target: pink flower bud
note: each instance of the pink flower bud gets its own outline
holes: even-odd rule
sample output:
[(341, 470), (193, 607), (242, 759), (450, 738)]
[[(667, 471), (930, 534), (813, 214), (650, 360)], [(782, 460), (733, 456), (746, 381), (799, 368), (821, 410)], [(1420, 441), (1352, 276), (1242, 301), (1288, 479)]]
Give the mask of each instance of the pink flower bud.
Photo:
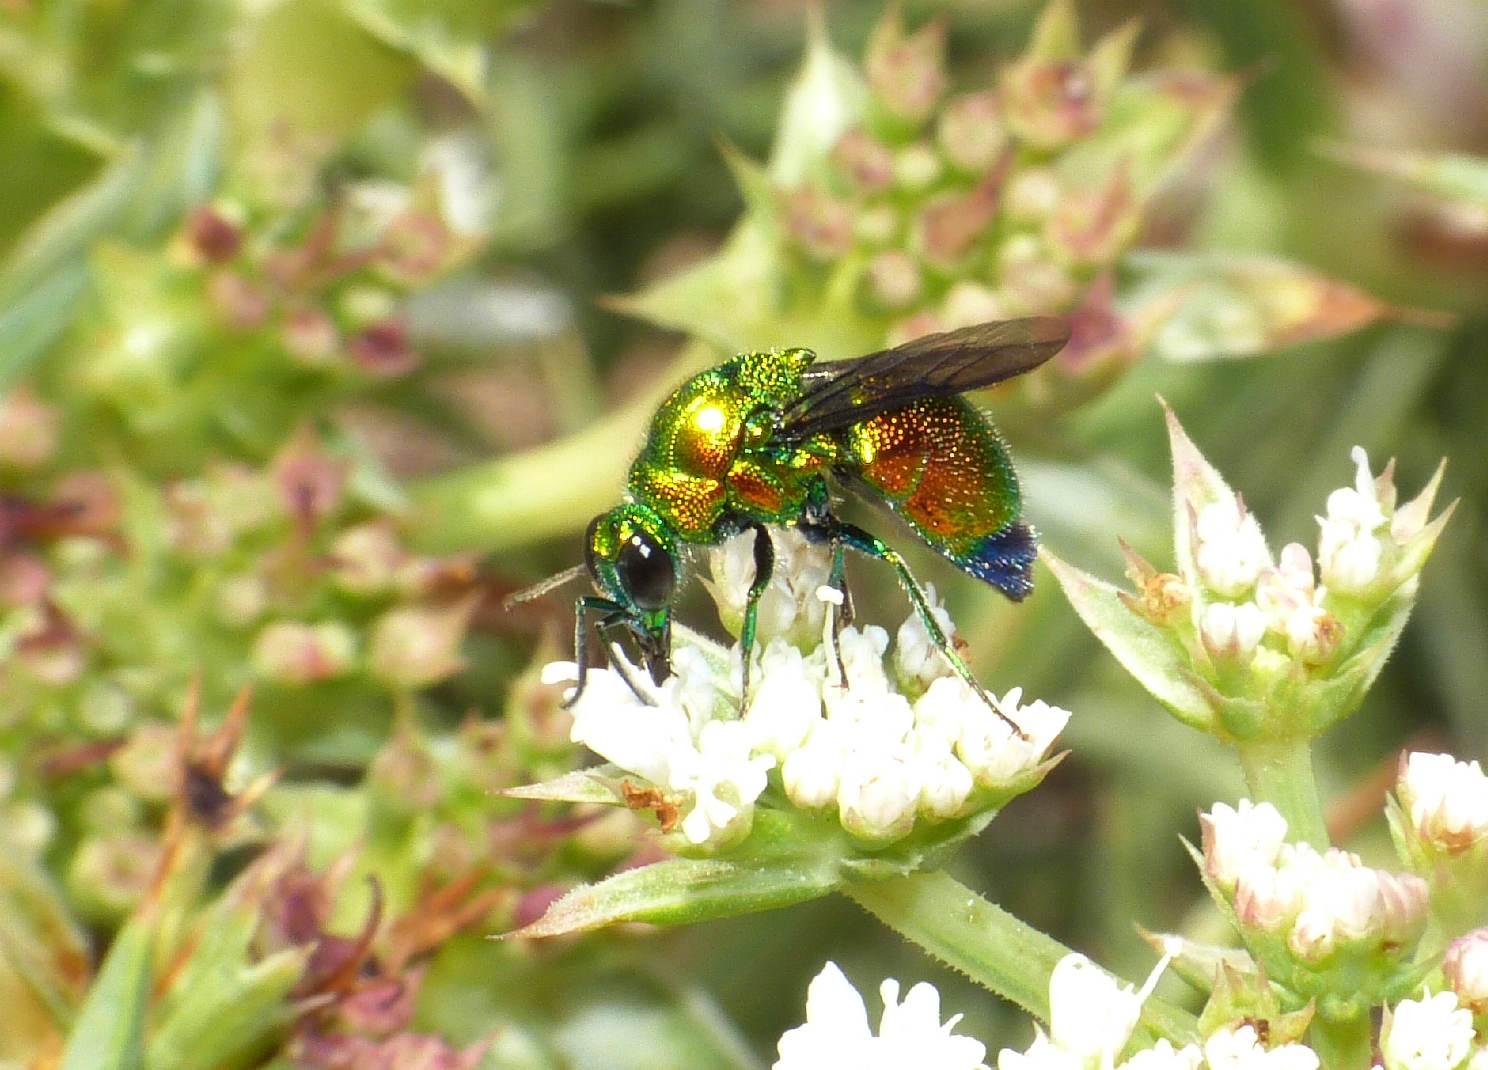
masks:
[(418, 355), (411, 345), (405, 320), (397, 315), (374, 323), (355, 334), (348, 340), (347, 351), (360, 368), (377, 377), (396, 377), (412, 371), (419, 363)]
[(0, 399), (0, 465), (23, 469), (39, 468), (50, 460), (56, 450), (58, 427), (58, 415), (54, 408), (39, 401), (29, 389), (20, 386)]
[(888, 148), (860, 129), (854, 129), (843, 136), (833, 150), (832, 159), (856, 187), (866, 192), (876, 192), (889, 186), (893, 179), (893, 157)]
[(875, 98), (891, 115), (917, 125), (928, 117), (945, 88), (944, 55), (946, 26), (943, 19), (935, 19), (911, 34), (906, 35), (896, 10), (891, 12), (878, 25), (870, 40), (865, 62), (868, 84)]
[(269, 296), (257, 283), (229, 268), (219, 268), (212, 273), (207, 282), (207, 298), (222, 323), (236, 330), (245, 331), (259, 327), (267, 320), (269, 312)]
[(336, 678), (346, 673), (352, 666), (355, 655), (355, 637), (346, 626), (337, 622), (323, 622), (314, 625), (284, 620), (271, 623), (260, 632), (255, 643), (252, 657), (256, 669), (268, 678), (291, 685), (304, 685)]
[(920, 213), (918, 228), (918, 242), (924, 256), (930, 263), (944, 267), (954, 266), (965, 258), (981, 235), (985, 232), (996, 213), (1003, 176), (1000, 170), (989, 175), (970, 192), (963, 194), (944, 194), (932, 199)]
[(191, 249), (201, 261), (208, 263), (223, 263), (235, 257), (242, 244), (242, 232), (240, 227), (217, 209), (208, 205), (201, 205), (191, 211), (186, 221), (185, 235)]
[(1032, 58), (1019, 61), (1004, 73), (1003, 98), (1008, 126), (1014, 134), (1029, 144), (1042, 149), (1057, 149), (1093, 131), (1099, 123), (1103, 109), (1092, 74), (1085, 62), (1078, 60), (1047, 61)]
[(406, 688), (427, 687), (452, 675), (464, 667), (460, 652), (469, 621), (478, 600), (476, 594), (453, 603), (440, 605), (429, 604), (400, 607), (385, 613), (374, 625), (369, 661), (375, 674), (394, 685)]
[(1488, 1009), (1488, 928), (1474, 930), (1455, 940), (1449, 945), (1443, 960), (1443, 973), (1449, 986), (1461, 1002), (1479, 1011)]
[(811, 188), (804, 188), (785, 194), (785, 226), (788, 233), (807, 255), (814, 259), (826, 261), (839, 257), (851, 248), (853, 233), (853, 220), (847, 205), (824, 192)]
[(286, 352), (300, 363), (312, 367), (323, 366), (331, 362), (336, 355), (340, 345), (339, 333), (329, 316), (319, 309), (311, 306), (304, 306), (291, 311), (285, 316), (281, 329), (281, 336)]

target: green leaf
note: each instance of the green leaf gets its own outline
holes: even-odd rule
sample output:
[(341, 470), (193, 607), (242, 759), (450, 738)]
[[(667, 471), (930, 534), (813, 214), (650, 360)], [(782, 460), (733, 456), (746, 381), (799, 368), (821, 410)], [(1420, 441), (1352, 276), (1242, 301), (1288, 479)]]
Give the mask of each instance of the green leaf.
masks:
[(614, 786), (626, 776), (625, 771), (610, 763), (596, 768), (578, 770), (548, 781), (504, 789), (499, 792), (502, 797), (537, 801), (624, 805)]
[[(310, 947), (285, 949), (256, 962), (250, 961), (248, 940), (243, 940), (228, 953), (198, 949), (191, 958), (211, 962), (212, 970), (201, 970), (189, 986), (184, 977), (172, 987), (172, 993), (181, 993), (170, 1014), (157, 1018), (145, 1054), (145, 1070), (193, 1070), (201, 1066), (226, 1067), (248, 1065), (253, 1058), (262, 1056), (275, 1037), (299, 1012), (288, 999), (295, 984), (302, 978)], [(256, 922), (246, 929), (250, 939)]]
[(1203, 691), (1196, 685), (1185, 654), (1170, 635), (1126, 606), (1117, 588), (1066, 563), (1044, 548), (1039, 554), (1055, 576), (1078, 615), (1128, 672), (1179, 719), (1203, 731), (1215, 731), (1216, 715)]
[(1141, 316), (1144, 308), (1172, 304), (1174, 308), (1152, 342), (1151, 351), (1166, 360), (1182, 363), (1259, 355), (1304, 343), (1341, 336), (1383, 319), (1404, 314), (1351, 285), (1279, 258), (1225, 254), (1199, 254), (1144, 251), (1129, 255), (1124, 263), (1134, 274), (1121, 305), (1130, 315)]
[(1214, 77), (1195, 72), (1156, 72), (1125, 80), (1116, 88), (1099, 129), (1075, 143), (1056, 162), (1059, 173), (1071, 186), (1094, 186), (1107, 177), (1116, 167), (1127, 167), (1137, 202), (1144, 202), (1166, 182), (1173, 178), (1229, 117), (1240, 88), (1237, 79)]
[(71, 1024), (82, 995), (82, 972), (87, 959), (87, 939), (69, 911), (60, 888), (30, 853), (15, 846), (0, 830), (0, 974), (11, 971), (36, 998), (58, 1031), (65, 1031)]
[(141, 913), (131, 918), (116, 936), (68, 1037), (59, 1070), (140, 1070), (143, 1066), (142, 1038), (145, 1013), (151, 986), (151, 962), (155, 933), (154, 917)]
[(86, 289), (87, 271), (81, 263), (66, 265), (40, 281), (37, 285), (8, 302), (0, 314), (0, 391), (17, 381), (63, 333), (69, 324), (74, 303)]
[(242, 169), (270, 182), (294, 182), (292, 172), (302, 177), (360, 127), (372, 114), (406, 90), (416, 76), (418, 66), (409, 56), (372, 35), (333, 0), (283, 0), (273, 5), (248, 28), (242, 46), (235, 51), (226, 79), (229, 107)]
[(1343, 144), (1329, 144), (1320, 148), (1323, 155), (1373, 173), (1397, 179), (1436, 197), (1478, 208), (1488, 208), (1488, 158), (1463, 154), (1418, 152)]
[(835, 867), (827, 865), (799, 865), (775, 863), (741, 863), (723, 859), (674, 859), (620, 872), (596, 884), (579, 886), (551, 905), (543, 917), (506, 938), (548, 937), (586, 931), (621, 922), (648, 922), (660, 924), (685, 924), (781, 907), (819, 897), (831, 891), (837, 883)]

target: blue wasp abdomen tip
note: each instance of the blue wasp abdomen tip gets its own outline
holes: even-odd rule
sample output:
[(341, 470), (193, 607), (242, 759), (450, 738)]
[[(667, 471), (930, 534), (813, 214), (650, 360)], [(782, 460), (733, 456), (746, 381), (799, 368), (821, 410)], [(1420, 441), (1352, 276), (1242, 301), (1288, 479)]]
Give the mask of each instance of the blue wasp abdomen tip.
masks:
[(962, 564), (962, 568), (972, 575), (996, 587), (1012, 600), (1021, 602), (1032, 590), (1032, 565), (1037, 556), (1037, 544), (1034, 531), (1021, 521), (1015, 521), (997, 532), (983, 538), (973, 549)]

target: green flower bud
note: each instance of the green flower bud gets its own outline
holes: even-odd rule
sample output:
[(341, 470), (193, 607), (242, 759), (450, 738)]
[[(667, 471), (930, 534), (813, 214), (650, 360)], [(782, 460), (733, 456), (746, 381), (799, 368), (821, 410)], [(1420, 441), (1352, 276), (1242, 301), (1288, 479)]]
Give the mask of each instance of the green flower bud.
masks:
[(144, 897), (158, 868), (160, 855), (160, 840), (140, 832), (126, 831), (85, 838), (73, 857), (66, 875), (66, 883), (69, 894), (83, 916), (99, 923), (117, 922), (135, 909)]
[(894, 176), (896, 185), (904, 191), (912, 193), (923, 192), (937, 183), (943, 172), (943, 166), (939, 156), (929, 144), (917, 142), (900, 150), (894, 156)]

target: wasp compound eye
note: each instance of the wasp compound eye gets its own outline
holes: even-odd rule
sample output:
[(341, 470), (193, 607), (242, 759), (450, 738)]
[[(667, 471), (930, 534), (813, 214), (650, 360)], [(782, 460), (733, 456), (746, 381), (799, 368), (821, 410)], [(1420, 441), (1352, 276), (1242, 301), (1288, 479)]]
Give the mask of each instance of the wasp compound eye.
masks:
[(622, 543), (616, 558), (615, 566), (620, 580), (630, 598), (638, 608), (648, 611), (659, 610), (669, 603), (676, 584), (676, 577), (671, 557), (645, 532), (635, 532)]

